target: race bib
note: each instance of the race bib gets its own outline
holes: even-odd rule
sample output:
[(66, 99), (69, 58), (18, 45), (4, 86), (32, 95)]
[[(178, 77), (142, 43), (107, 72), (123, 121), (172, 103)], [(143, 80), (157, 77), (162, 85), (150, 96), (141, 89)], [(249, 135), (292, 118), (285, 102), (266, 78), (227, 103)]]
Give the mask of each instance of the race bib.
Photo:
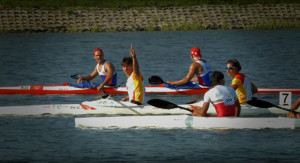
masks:
[(233, 105), (235, 101), (234, 98), (235, 97), (231, 97), (227, 96), (228, 97), (224, 97), (223, 99), (225, 106), (232, 105)]

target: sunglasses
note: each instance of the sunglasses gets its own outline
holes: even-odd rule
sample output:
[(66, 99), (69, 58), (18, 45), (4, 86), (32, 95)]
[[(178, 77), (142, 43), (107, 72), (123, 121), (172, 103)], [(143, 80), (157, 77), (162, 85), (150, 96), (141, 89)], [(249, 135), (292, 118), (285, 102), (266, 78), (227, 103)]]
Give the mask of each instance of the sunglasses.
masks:
[(225, 69), (230, 70), (232, 70), (236, 68), (237, 67), (225, 67)]

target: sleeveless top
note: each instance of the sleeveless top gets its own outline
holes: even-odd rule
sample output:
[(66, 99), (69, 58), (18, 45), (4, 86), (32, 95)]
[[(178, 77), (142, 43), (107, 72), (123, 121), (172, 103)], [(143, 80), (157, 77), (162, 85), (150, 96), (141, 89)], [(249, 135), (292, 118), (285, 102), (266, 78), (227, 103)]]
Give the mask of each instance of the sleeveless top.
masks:
[(202, 66), (202, 74), (196, 74), (200, 85), (209, 86), (211, 86), (212, 85), (210, 81), (210, 76), (212, 73), (211, 65), (207, 62), (203, 62), (202, 60), (195, 61), (198, 63)]
[(237, 98), (237, 96), (234, 89), (221, 85), (217, 85), (205, 93), (204, 98), (204, 102), (211, 102), (214, 106), (216, 110), (217, 114), (217, 118), (218, 117), (235, 116), (236, 107), (235, 102)]
[(145, 94), (145, 90), (143, 81), (143, 77), (142, 73), (139, 77), (134, 73), (132, 73), (127, 80), (126, 84), (127, 90), (128, 88), (129, 101), (135, 101), (141, 104), (143, 103), (144, 98)]
[[(110, 61), (106, 61), (102, 66), (100, 71), (99, 66), (99, 64), (97, 64), (97, 70), (99, 75), (102, 80), (102, 82), (104, 82), (106, 78), (108, 73), (105, 71), (105, 64)], [(108, 84), (111, 86), (116, 86), (117, 84), (117, 74), (118, 73), (114, 72), (112, 79)]]
[(232, 86), (237, 86), (237, 88), (236, 92), (240, 103), (242, 104), (246, 104), (246, 102), (251, 100), (252, 99), (252, 95), (251, 84), (250, 79), (246, 76), (244, 74), (238, 73), (234, 78), (232, 81)]

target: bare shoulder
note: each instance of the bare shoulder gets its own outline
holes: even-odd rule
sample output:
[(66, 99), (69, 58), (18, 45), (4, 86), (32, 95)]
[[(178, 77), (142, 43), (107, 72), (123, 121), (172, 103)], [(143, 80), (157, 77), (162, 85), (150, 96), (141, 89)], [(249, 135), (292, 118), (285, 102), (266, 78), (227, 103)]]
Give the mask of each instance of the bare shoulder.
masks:
[(195, 62), (190, 65), (190, 70), (192, 70), (198, 72), (200, 69), (202, 72), (202, 67), (199, 63)]
[(200, 67), (202, 66), (198, 63), (197, 62), (193, 62), (190, 66), (190, 68), (195, 67), (195, 68)]
[(112, 62), (107, 62), (105, 65), (106, 68), (114, 68), (114, 64), (113, 66)]

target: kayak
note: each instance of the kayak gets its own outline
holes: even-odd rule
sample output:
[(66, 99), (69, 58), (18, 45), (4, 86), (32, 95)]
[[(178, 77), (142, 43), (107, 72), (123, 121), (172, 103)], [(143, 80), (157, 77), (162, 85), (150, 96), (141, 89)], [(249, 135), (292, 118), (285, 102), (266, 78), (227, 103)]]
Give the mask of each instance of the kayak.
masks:
[[(0, 94), (32, 94), (36, 95), (49, 94), (94, 94), (103, 93), (93, 88), (80, 88), (71, 86), (67, 83), (66, 83), (62, 85), (40, 85), (20, 86), (1, 86), (0, 89)], [(108, 93), (113, 94), (127, 94), (127, 90), (126, 87), (121, 87), (117, 88), (111, 87), (107, 88), (103, 89)]]
[(267, 128), (276, 129), (292, 129), (300, 127), (300, 119), (289, 118), (283, 117), (265, 117), (261, 118), (247, 117), (224, 117), (220, 118), (214, 117), (198, 117), (186, 115), (165, 115), (155, 116), (128, 116), (106, 117), (75, 117), (75, 127), (81, 127), (104, 128), (114, 127), (121, 128), (131, 128), (135, 127), (140, 128), (140, 127), (145, 128), (183, 128), (208, 129), (263, 129)]
[[(93, 88), (80, 88), (71, 86), (67, 83), (66, 83), (62, 85), (40, 85), (18, 86), (0, 86), (0, 94), (4, 95), (5, 94), (32, 94), (36, 95), (49, 94), (93, 94), (104, 93), (101, 91), (99, 91)], [(145, 86), (146, 94), (173, 94), (186, 95), (199, 94), (203, 94), (209, 90), (209, 88), (203, 88), (181, 89), (174, 89), (165, 87), (161, 84), (162, 85), (152, 86)], [(258, 93), (262, 94), (266, 94), (284, 92), (290, 92), (293, 94), (300, 94), (300, 88), (258, 88)], [(127, 94), (127, 89), (124, 85), (120, 87), (106, 87), (105, 86), (104, 91), (109, 94)]]
[[(180, 114), (191, 115), (191, 112), (179, 108), (169, 109), (163, 109), (159, 108), (149, 105), (138, 105), (128, 102), (124, 102), (116, 101), (107, 97), (106, 99), (102, 99), (93, 101), (86, 101), (79, 104), (61, 104), (39, 105), (11, 106), (6, 106), (0, 107), (0, 115), (62, 115), (84, 115), (89, 114), (112, 115), (153, 115), (164, 114), (169, 115)], [(246, 105), (242, 107), (240, 116), (248, 116), (275, 115), (284, 115), (288, 112), (273, 107), (269, 108), (263, 108), (253, 107)], [(203, 101), (191, 104), (183, 104), (178, 106), (187, 108), (191, 106), (191, 105), (202, 106)], [(216, 114), (215, 108), (211, 104), (207, 113), (214, 115)]]

